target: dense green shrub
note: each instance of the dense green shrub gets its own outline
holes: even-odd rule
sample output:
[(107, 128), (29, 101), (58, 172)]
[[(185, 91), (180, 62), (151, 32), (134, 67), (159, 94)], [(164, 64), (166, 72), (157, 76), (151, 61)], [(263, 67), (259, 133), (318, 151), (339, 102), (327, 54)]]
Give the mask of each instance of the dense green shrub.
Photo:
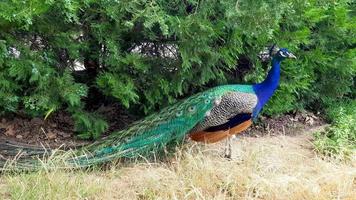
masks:
[[(355, 47), (356, 35), (355, 3), (346, 0), (338, 1), (311, 1), (307, 0), (267, 1), (230, 0), (222, 1), (174, 0), (170, 1), (156, 0), (124, 0), (120, 1), (108, 0), (78, 0), (58, 1), (48, 0), (20, 1), (6, 0), (0, 2), (0, 110), (2, 114), (24, 112), (31, 116), (44, 116), (61, 109), (66, 109), (72, 113), (76, 123), (77, 131), (89, 137), (97, 136), (108, 127), (101, 119), (94, 125), (89, 122), (101, 117), (90, 113), (94, 104), (106, 103), (114, 100), (120, 102), (123, 106), (150, 112), (185, 96), (218, 84), (262, 81), (267, 71), (257, 58), (258, 53), (267, 45), (274, 43), (288, 48), (299, 57), (296, 62), (284, 62), (281, 87), (265, 110), (265, 114), (277, 114), (307, 107), (317, 110), (324, 109), (326, 102), (346, 96), (354, 97), (355, 93), (356, 53)], [(78, 72), (74, 70), (78, 63), (83, 65), (86, 70)]]

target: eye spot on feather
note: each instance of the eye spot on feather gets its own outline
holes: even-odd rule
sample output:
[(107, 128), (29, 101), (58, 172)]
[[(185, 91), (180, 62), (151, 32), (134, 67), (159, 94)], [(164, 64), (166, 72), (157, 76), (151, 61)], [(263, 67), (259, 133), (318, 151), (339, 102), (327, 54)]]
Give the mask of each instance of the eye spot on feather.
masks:
[(183, 111), (178, 111), (176, 114), (177, 117), (179, 117), (183, 115)]
[(188, 109), (189, 112), (194, 112), (196, 109), (196, 107), (194, 106), (189, 106)]

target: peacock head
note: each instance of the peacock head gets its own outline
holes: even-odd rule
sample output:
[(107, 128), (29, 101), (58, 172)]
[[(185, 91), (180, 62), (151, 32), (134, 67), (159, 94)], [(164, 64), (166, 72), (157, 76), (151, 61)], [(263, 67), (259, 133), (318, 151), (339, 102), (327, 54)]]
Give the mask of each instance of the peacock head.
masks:
[(287, 48), (279, 48), (275, 45), (273, 45), (269, 48), (267, 48), (262, 52), (260, 53), (259, 58), (264, 62), (265, 62), (272, 58), (277, 59), (282, 61), (283, 60), (287, 58), (291, 58), (296, 59), (296, 56), (289, 52)]

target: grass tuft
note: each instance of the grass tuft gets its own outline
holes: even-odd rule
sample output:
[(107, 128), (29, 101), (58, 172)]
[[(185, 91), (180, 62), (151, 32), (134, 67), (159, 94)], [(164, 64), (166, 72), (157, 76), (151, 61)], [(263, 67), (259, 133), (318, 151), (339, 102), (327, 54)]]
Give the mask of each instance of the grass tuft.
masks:
[(317, 151), (323, 154), (341, 159), (343, 160), (352, 159), (351, 157), (355, 154), (356, 150), (356, 111), (355, 113), (356, 105), (356, 100), (350, 101), (347, 101), (335, 103), (328, 110), (328, 119), (331, 123), (331, 126), (322, 132), (318, 132), (314, 135), (316, 139), (314, 143)]

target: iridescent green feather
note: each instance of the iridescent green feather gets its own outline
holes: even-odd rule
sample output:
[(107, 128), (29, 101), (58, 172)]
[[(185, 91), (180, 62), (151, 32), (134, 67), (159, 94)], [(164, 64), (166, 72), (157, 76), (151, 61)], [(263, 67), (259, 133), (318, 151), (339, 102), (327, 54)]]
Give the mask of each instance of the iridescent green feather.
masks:
[[(233, 91), (248, 93), (254, 93), (252, 86), (248, 85), (226, 85), (216, 87), (192, 96), (173, 105), (163, 109), (159, 112), (151, 115), (141, 120), (134, 123), (128, 128), (124, 130), (112, 133), (111, 135), (81, 149), (76, 151), (72, 157), (67, 162), (70, 166), (77, 167), (81, 167), (90, 166), (114, 160), (120, 158), (134, 158), (142, 155), (153, 154), (165, 148), (167, 144), (176, 141), (182, 141), (189, 132), (192, 129), (200, 122), (204, 120), (206, 113), (213, 109), (215, 100), (219, 98), (228, 92)], [(40, 164), (32, 159), (26, 159), (19, 162), (18, 165), (21, 168), (36, 168)]]

